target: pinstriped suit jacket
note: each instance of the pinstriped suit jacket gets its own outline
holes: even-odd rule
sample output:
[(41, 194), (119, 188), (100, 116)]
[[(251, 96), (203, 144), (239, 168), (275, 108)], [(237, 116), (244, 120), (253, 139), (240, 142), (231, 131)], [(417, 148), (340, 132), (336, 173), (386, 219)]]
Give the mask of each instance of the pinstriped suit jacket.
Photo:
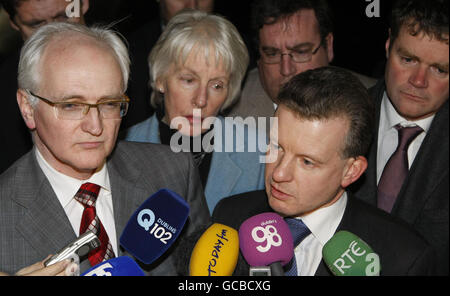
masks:
[[(70, 223), (50, 184), (41, 170), (32, 150), (18, 161), (0, 176), (0, 271), (11, 273), (43, 259), (49, 254), (54, 254), (76, 238)], [(131, 215), (149, 196), (162, 188), (169, 188), (186, 199), (190, 206), (189, 218), (181, 236), (186, 235), (194, 231), (201, 225), (209, 222), (210, 217), (199, 178), (189, 153), (173, 153), (168, 147), (161, 145), (138, 143), (119, 142), (107, 162), (107, 166), (111, 184), (115, 225), (118, 239), (119, 238)], [(172, 246), (164, 255), (150, 266), (142, 266), (149, 275), (175, 275), (175, 261), (171, 254), (176, 247)], [(81, 272), (89, 268), (89, 260), (84, 260), (81, 266)], [(120, 247), (118, 257), (127, 254)]]

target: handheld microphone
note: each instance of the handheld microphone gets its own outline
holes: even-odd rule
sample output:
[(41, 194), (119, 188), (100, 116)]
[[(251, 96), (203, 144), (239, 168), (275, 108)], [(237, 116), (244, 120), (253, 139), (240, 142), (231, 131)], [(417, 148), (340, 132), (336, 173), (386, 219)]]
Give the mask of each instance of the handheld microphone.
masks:
[(250, 266), (250, 275), (254, 274), (252, 271), (254, 266), (257, 274), (265, 273), (261, 266), (270, 266), (270, 269), (266, 270), (267, 275), (285, 276), (282, 266), (288, 264), (294, 255), (293, 238), (288, 226), (282, 217), (275, 213), (262, 213), (246, 220), (240, 227), (239, 232), (240, 249), (244, 257)]
[(145, 274), (135, 261), (129, 257), (125, 256), (117, 257), (98, 264), (88, 270), (81, 275), (83, 276), (144, 276)]
[(190, 270), (189, 274), (192, 276), (231, 276), (233, 273), (237, 263), (239, 252), (239, 241), (238, 232), (232, 228), (221, 224), (215, 223), (208, 228), (202, 235), (195, 245), (191, 255), (189, 268)]
[(122, 247), (140, 261), (146, 264), (150, 264), (164, 253), (174, 242), (181, 232), (188, 217), (189, 211), (189, 206), (185, 200), (173, 191), (166, 189), (161, 189), (148, 198), (134, 213), (129, 220), (120, 238), (120, 243)]
[(338, 231), (324, 246), (322, 252), (323, 258), (326, 264), (334, 275), (339, 276), (379, 276), (381, 268), (379, 256), (373, 251), (371, 247), (356, 235), (347, 231)]

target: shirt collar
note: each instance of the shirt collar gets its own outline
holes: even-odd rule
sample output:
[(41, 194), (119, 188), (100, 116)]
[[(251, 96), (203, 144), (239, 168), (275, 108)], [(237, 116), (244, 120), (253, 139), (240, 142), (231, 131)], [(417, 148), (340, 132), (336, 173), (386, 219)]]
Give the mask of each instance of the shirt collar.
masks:
[(55, 193), (63, 207), (64, 207), (70, 203), (72, 199), (79, 189), (81, 185), (87, 182), (93, 183), (99, 185), (101, 188), (110, 192), (111, 188), (107, 169), (105, 164), (100, 170), (95, 173), (87, 180), (81, 180), (70, 177), (64, 174), (59, 172), (52, 167), (44, 158), (36, 147), (35, 152), (38, 163), (45, 175), (49, 181)]
[(424, 119), (419, 120), (415, 121), (409, 121), (405, 119), (400, 115), (398, 113), (392, 104), (385, 91), (384, 93), (381, 106), (380, 119), (380, 130), (385, 132), (392, 128), (398, 124), (399, 124), (405, 127), (410, 126), (419, 126), (427, 133), (433, 120), (435, 115), (433, 115)]
[(329, 241), (334, 234), (338, 226), (341, 221), (346, 207), (347, 201), (347, 194), (345, 191), (342, 196), (335, 203), (330, 206), (319, 209), (307, 215), (300, 217), (305, 224), (310, 230), (313, 236), (323, 245)]

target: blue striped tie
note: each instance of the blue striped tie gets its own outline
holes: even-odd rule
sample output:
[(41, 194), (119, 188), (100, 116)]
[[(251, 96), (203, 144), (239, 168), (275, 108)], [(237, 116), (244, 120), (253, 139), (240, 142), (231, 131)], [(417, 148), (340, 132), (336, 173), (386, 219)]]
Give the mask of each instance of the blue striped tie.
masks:
[[(287, 218), (285, 220), (289, 227), (291, 231), (293, 237), (294, 245), (294, 250), (303, 240), (303, 239), (307, 237), (311, 232), (307, 226), (305, 225), (301, 219)], [(285, 273), (286, 276), (297, 276), (298, 274), (296, 262), (295, 253), (291, 261), (287, 266), (288, 270)]]

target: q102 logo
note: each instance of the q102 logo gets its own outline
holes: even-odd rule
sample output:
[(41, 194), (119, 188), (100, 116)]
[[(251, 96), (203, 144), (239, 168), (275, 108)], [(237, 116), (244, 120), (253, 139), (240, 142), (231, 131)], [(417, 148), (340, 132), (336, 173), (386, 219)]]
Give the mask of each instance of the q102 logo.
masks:
[[(139, 212), (137, 219), (137, 223), (157, 239), (163, 243), (163, 244), (167, 244), (172, 237), (173, 233), (177, 230), (173, 228), (161, 219), (159, 217), (156, 224), (155, 219), (155, 215), (153, 211), (149, 209), (144, 209)], [(166, 232), (165, 227), (168, 228)], [(162, 225), (158, 224), (161, 223)]]
[(263, 247), (263, 243), (255, 248), (259, 251), (259, 252), (264, 253), (268, 252), (271, 248), (272, 246), (276, 247), (281, 246), (282, 242), (282, 240), (281, 236), (277, 233), (277, 228), (272, 225), (268, 225), (264, 228), (265, 227), (258, 226), (254, 228), (253, 229), (251, 233), (253, 240), (258, 243), (262, 243), (266, 242), (266, 243)]

